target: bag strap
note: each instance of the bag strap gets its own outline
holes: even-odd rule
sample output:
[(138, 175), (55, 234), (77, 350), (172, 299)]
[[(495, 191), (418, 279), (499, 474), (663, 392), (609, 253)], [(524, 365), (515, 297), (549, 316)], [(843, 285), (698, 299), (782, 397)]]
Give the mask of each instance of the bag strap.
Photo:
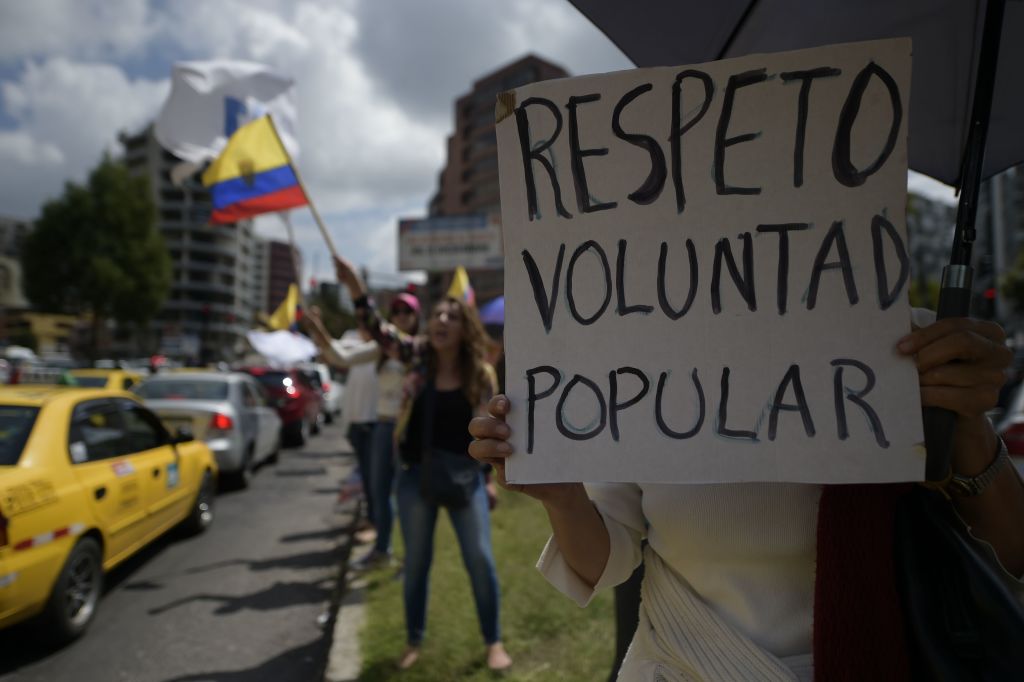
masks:
[(422, 463), (425, 463), (432, 447), (432, 441), (434, 424), (436, 401), (436, 388), (433, 380), (428, 380), (422, 394), (423, 401), (422, 405), (423, 413), (423, 417), (421, 433), (420, 454)]

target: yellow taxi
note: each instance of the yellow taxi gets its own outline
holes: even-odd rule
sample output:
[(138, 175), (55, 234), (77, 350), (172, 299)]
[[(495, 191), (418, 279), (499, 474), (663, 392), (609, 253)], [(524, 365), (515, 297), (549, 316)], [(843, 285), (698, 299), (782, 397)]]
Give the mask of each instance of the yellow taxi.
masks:
[(119, 391), (127, 390), (142, 381), (143, 377), (140, 373), (117, 369), (94, 369), (87, 368), (70, 370), (69, 374), (74, 378), (76, 385), (84, 387), (97, 388), (105, 388)]
[(65, 642), (82, 634), (95, 615), (105, 573), (164, 532), (180, 524), (188, 532), (201, 533), (212, 521), (217, 468), (210, 449), (187, 434), (169, 434), (158, 418), (130, 393), (98, 389), (30, 385), (0, 388), (0, 629), (37, 615), (47, 638)]

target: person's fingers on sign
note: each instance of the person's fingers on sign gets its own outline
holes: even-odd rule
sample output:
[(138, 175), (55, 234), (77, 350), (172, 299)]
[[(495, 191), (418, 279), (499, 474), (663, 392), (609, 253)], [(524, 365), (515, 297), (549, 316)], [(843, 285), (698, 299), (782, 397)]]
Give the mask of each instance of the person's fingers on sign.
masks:
[(487, 406), (488, 416), (477, 417), (471, 420), (468, 430), (475, 440), (469, 445), (469, 454), (478, 460), (492, 465), (499, 485), (511, 491), (520, 492), (543, 502), (554, 502), (582, 489), (582, 484), (576, 483), (532, 484), (527, 485), (509, 483), (506, 478), (505, 471), (506, 458), (513, 454), (513, 449), (508, 440), (511, 436), (511, 430), (504, 420), (511, 408), (510, 402), (505, 395), (498, 394), (489, 401)]
[(995, 323), (964, 318), (948, 318), (914, 331), (900, 340), (897, 345), (902, 354), (914, 356), (920, 379), (922, 404), (926, 406), (938, 407), (953, 411), (963, 418), (979, 418), (996, 405), (1000, 388), (1005, 381), (1014, 355), (1005, 345), (1005, 331)]

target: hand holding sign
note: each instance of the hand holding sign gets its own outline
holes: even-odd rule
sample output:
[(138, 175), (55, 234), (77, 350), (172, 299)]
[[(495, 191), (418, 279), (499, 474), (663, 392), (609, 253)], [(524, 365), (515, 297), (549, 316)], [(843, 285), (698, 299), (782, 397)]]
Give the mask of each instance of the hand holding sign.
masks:
[(508, 483), (505, 474), (506, 459), (512, 454), (513, 450), (509, 440), (512, 432), (504, 420), (511, 408), (507, 397), (503, 395), (495, 395), (488, 403), (488, 416), (475, 418), (470, 422), (469, 431), (475, 440), (470, 444), (469, 453), (476, 459), (494, 467), (499, 484), (512, 491), (522, 493), (546, 503), (557, 505), (562, 501), (581, 495), (586, 496), (581, 483), (532, 484), (525, 485)]

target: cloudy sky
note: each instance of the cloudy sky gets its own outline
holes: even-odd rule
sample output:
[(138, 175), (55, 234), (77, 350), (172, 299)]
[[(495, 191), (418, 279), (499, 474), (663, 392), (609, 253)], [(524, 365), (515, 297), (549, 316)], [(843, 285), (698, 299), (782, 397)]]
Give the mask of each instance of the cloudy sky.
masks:
[[(118, 132), (139, 130), (154, 118), (167, 94), (171, 64), (181, 60), (228, 58), (265, 62), (297, 81), (301, 172), (339, 248), (377, 273), (396, 269), (395, 218), (423, 213), (444, 162), (445, 139), (453, 127), (453, 100), (482, 75), (531, 51), (578, 74), (629, 68), (630, 62), (565, 0), (77, 0), (0, 0), (0, 214), (32, 218), (46, 199), (59, 194), (65, 180), (81, 181), (106, 149), (118, 153)], [(308, 272), (323, 276), (330, 265), (307, 210), (294, 212)], [(259, 232), (283, 238), (283, 230), (276, 219), (260, 218)]]

